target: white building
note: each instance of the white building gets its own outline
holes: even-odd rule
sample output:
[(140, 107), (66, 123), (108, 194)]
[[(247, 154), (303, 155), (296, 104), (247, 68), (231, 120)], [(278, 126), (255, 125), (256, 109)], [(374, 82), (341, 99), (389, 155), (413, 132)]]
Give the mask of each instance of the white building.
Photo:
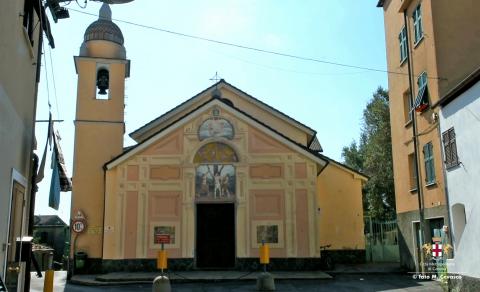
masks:
[(478, 234), (480, 230), (480, 192), (478, 187), (480, 175), (480, 67), (471, 74), (436, 103), (440, 108), (440, 128), (443, 147), (444, 168), (446, 175), (446, 185), (448, 192), (448, 201), (451, 218), (451, 234), (454, 246), (454, 258), (449, 261), (448, 272), (462, 275), (462, 281), (455, 281), (454, 285), (462, 285), (461, 290), (470, 291), (480, 291), (480, 253), (478, 239)]

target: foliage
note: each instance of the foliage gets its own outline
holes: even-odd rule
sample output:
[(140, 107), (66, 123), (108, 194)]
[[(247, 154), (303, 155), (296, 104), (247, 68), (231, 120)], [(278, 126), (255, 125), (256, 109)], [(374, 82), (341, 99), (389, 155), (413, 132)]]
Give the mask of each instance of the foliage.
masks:
[(393, 172), (389, 108), (389, 99), (387, 91), (379, 87), (367, 105), (363, 112), (363, 119), (360, 140), (358, 144), (354, 140), (349, 146), (345, 146), (342, 150), (342, 156), (346, 165), (363, 173), (370, 177), (369, 181), (365, 185), (363, 191), (363, 201), (365, 213), (375, 219), (391, 219), (395, 217), (395, 202), (393, 178)]

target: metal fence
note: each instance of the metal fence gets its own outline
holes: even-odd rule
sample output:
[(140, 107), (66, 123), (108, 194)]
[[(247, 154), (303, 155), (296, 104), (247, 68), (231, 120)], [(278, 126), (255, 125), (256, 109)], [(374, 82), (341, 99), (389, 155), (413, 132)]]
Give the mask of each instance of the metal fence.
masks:
[(364, 218), (365, 225), (366, 255), (366, 262), (399, 262), (398, 233), (397, 223), (396, 220), (386, 221), (380, 221), (372, 220), (369, 216)]

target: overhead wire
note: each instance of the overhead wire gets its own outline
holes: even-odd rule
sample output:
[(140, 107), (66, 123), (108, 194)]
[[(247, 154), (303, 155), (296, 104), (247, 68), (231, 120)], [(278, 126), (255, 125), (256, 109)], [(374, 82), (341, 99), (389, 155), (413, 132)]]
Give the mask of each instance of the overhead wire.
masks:
[[(388, 70), (355, 65), (331, 61), (297, 55), (281, 52), (268, 50), (249, 46), (240, 44), (223, 41), (200, 36), (184, 33), (162, 28), (138, 23), (116, 18), (112, 18), (114, 21), (152, 30), (158, 31), (174, 35), (208, 42), (253, 51), (268, 54), (291, 58), (294, 59), (319, 63), (330, 65), (376, 72), (408, 76), (408, 73)], [(97, 14), (70, 8), (68, 9), (72, 11), (83, 14), (97, 17)], [(445, 78), (428, 76), (427, 78), (432, 79), (445, 80)]]
[[(57, 113), (57, 118), (60, 119), (59, 109), (58, 102), (56, 87), (56, 83), (54, 73), (53, 61), (52, 57), (51, 48), (49, 45), (49, 50), (50, 68), (52, 76), (53, 87), (54, 91), (55, 105)], [(49, 76), (47, 63), (46, 59), (44, 63), (45, 76), (47, 91), (47, 99), (49, 111), (51, 114), (51, 108), (52, 108), (51, 104), (50, 95)], [(42, 55), (46, 58), (45, 42), (42, 42)], [(39, 12), (39, 23), (43, 23), (43, 14)], [(42, 26), (40, 26), (40, 32), (41, 34), (45, 33), (45, 36), (48, 38), (46, 34), (48, 33), (44, 31)], [(40, 8), (42, 4), (42, 0), (38, 0), (39, 4)]]
[(52, 78), (54, 93), (55, 104), (57, 113), (57, 118), (60, 119), (59, 109), (57, 95), (56, 84), (54, 70), (51, 49), (49, 46), (50, 69), (52, 74)]
[[(87, 0), (85, 0), (83, 7), (79, 2), (78, 0), (75, 0), (77, 4), (80, 8), (85, 9), (87, 6)], [(68, 4), (67, 2), (67, 5), (70, 4), (71, 0)]]
[(348, 75), (360, 74), (365, 72), (365, 70), (358, 71), (344, 72), (331, 73), (323, 72), (309, 72), (283, 68), (275, 66), (272, 66), (255, 62), (251, 61), (231, 55), (222, 53), (223, 52), (215, 51), (214, 49), (214, 52), (220, 55), (245, 63), (260, 67), (263, 67), (268, 69), (281, 71), (299, 74), (327, 76)]
[[(44, 65), (43, 65), (45, 72), (45, 76), (47, 92), (47, 99), (49, 111), (50, 112), (51, 110), (50, 91), (49, 86), (48, 69), (47, 70), (46, 61)], [(43, 41), (42, 44), (42, 53), (45, 57), (45, 46)]]

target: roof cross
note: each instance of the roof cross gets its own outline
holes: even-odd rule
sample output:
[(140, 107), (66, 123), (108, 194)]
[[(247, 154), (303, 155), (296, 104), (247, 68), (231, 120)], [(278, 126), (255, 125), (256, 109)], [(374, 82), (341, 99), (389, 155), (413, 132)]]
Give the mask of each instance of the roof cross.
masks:
[(221, 79), (218, 74), (218, 72), (215, 72), (215, 74), (212, 78), (208, 79), (215, 82), (215, 83), (219, 81), (220, 79), (221, 81)]

